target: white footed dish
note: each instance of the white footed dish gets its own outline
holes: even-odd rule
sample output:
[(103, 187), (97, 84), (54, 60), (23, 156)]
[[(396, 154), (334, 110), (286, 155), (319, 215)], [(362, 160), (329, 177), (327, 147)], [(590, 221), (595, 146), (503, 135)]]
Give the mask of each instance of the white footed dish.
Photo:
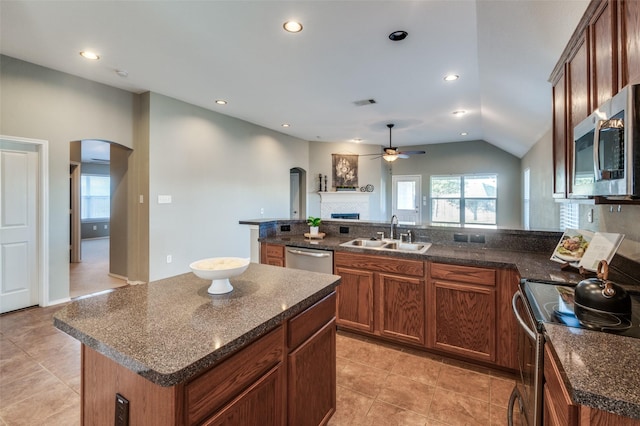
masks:
[(243, 273), (248, 267), (250, 262), (250, 258), (226, 257), (215, 257), (211, 258), (203, 259), (192, 262), (189, 266), (193, 273), (200, 278), (212, 281), (210, 286), (207, 290), (209, 294), (225, 294), (232, 291), (233, 287), (229, 281), (229, 278), (237, 276)]

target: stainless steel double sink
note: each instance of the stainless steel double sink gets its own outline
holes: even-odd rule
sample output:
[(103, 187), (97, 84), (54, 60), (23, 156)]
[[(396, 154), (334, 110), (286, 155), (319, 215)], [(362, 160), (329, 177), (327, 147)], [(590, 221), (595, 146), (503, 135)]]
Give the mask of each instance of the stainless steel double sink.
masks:
[(343, 247), (354, 247), (375, 250), (381, 251), (400, 252), (421, 254), (426, 252), (430, 247), (432, 243), (411, 243), (394, 240), (381, 240), (361, 238), (356, 239), (340, 244)]

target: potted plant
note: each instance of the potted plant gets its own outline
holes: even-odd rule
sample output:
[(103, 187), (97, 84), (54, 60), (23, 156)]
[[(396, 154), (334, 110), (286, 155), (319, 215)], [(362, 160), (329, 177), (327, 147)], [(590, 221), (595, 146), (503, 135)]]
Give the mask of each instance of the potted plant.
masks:
[(319, 228), (320, 223), (321, 225), (321, 218), (317, 217), (313, 217), (311, 216), (307, 219), (307, 223), (310, 227), (310, 234), (314, 235), (318, 234)]

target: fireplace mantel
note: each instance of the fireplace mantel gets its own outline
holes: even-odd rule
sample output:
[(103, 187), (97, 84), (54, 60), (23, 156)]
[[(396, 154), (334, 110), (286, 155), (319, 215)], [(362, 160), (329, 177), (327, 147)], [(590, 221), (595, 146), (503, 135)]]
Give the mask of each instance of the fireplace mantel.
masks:
[(324, 192), (320, 191), (319, 194), (321, 201), (321, 219), (330, 219), (332, 213), (359, 213), (361, 220), (369, 220), (369, 199), (370, 193), (353, 191), (340, 191)]

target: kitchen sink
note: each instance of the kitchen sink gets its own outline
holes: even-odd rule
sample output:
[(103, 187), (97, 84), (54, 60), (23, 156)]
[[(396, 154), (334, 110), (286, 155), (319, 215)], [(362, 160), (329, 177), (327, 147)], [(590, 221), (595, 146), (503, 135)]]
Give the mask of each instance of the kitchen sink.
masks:
[(430, 247), (432, 243), (411, 243), (394, 240), (380, 240), (359, 238), (340, 244), (340, 246), (347, 247), (356, 247), (375, 250), (395, 252), (416, 253), (421, 254), (426, 252)]

